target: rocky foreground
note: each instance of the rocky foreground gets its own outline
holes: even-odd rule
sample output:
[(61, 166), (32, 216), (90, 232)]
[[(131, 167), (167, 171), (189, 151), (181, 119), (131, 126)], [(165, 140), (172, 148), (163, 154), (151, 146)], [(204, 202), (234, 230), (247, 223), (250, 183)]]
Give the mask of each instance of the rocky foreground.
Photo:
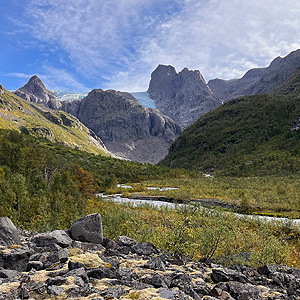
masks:
[(18, 230), (9, 219), (4, 217), (0, 218), (0, 299), (92, 299), (96, 300), (107, 299), (135, 299), (152, 300), (177, 299), (183, 300), (194, 299), (227, 299), (300, 299), (300, 270), (280, 265), (265, 265), (256, 269), (240, 266), (229, 268), (211, 263), (207, 264), (195, 261), (175, 260), (159, 250), (150, 242), (142, 243), (122, 235), (115, 241), (103, 237), (102, 233), (101, 216), (96, 213), (77, 220), (68, 231), (58, 230), (40, 234)]

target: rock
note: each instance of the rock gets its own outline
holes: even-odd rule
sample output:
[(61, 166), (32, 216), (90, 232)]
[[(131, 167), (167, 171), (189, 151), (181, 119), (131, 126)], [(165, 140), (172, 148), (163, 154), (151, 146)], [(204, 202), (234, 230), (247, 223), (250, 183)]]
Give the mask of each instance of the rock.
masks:
[(277, 266), (275, 265), (264, 265), (262, 266), (257, 269), (260, 274), (268, 276), (269, 275), (275, 272), (276, 272), (277, 268)]
[(119, 246), (125, 246), (130, 247), (138, 244), (138, 242), (134, 239), (124, 236), (119, 236), (116, 242)]
[(102, 296), (106, 299), (110, 299), (119, 298), (127, 292), (122, 287), (118, 286), (119, 287), (109, 287), (102, 291), (101, 292), (101, 296)]
[(0, 217), (0, 246), (4, 246), (19, 245), (21, 244), (20, 236), (18, 231), (17, 229), (10, 219), (6, 217)]
[(58, 284), (58, 286), (64, 284), (67, 280), (68, 279), (63, 277), (57, 276), (56, 277), (47, 279), (46, 281), (46, 285), (50, 286), (55, 285), (57, 286)]
[(65, 290), (61, 287), (54, 285), (50, 285), (52, 286), (48, 286), (47, 289), (47, 293), (51, 295), (58, 296), (60, 296), (64, 291)]
[(154, 270), (165, 271), (166, 269), (165, 265), (159, 257), (151, 259), (142, 267), (152, 269)]
[(52, 92), (47, 90), (45, 86), (38, 76), (34, 75), (29, 80), (25, 85), (14, 92), (14, 94), (28, 101), (38, 103), (50, 108), (55, 109), (59, 109), (60, 105), (61, 106), (60, 102), (57, 98)]
[(62, 103), (61, 109), (68, 113), (72, 114), (96, 134), (105, 144), (108, 150), (117, 156), (131, 160), (148, 163), (157, 163), (166, 155), (171, 144), (181, 132), (181, 127), (170, 118), (162, 114), (156, 109), (143, 107), (131, 94), (110, 90), (105, 91), (100, 89), (94, 89), (87, 96), (79, 101), (74, 101), (67, 103)]
[(243, 275), (243, 274), (233, 270), (222, 268), (213, 268), (212, 271), (211, 277), (213, 281), (217, 283), (219, 282), (236, 281), (245, 283), (246, 281), (245, 275)]
[(68, 264), (68, 268), (70, 271), (81, 268), (85, 268), (85, 265), (84, 264), (79, 262), (75, 262), (69, 261)]
[(226, 284), (228, 291), (233, 298), (241, 300), (260, 299), (262, 298), (261, 290), (257, 287), (250, 284), (245, 284), (238, 282), (230, 281)]
[(0, 86), (0, 95), (3, 95), (7, 90), (1, 85)]
[(178, 123), (184, 128), (195, 122), (200, 116), (221, 105), (221, 101), (216, 97), (213, 94), (208, 86), (199, 70), (193, 71), (185, 68), (180, 72), (178, 74), (173, 66), (160, 65), (151, 73), (151, 79), (148, 90), (151, 98), (155, 100), (156, 108), (162, 113), (168, 116)]
[(15, 270), (11, 270), (3, 269), (1, 267), (0, 272), (0, 278), (4, 278), (6, 279), (13, 280), (20, 277), (21, 275), (21, 273)]
[(149, 256), (149, 255), (158, 253), (158, 251), (156, 247), (151, 243), (149, 242), (144, 242), (146, 243), (141, 243), (132, 247), (133, 251), (139, 255), (142, 255)]
[(115, 269), (111, 267), (112, 268), (95, 268), (87, 270), (87, 274), (89, 278), (101, 279), (104, 278), (112, 278), (110, 279), (118, 278), (120, 277), (118, 271)]
[(181, 291), (180, 290), (176, 290), (164, 288), (160, 288), (159, 291), (160, 297), (165, 299), (178, 300), (176, 299), (185, 300), (190, 300), (189, 296), (185, 294)]
[(18, 248), (10, 249), (10, 253), (6, 253), (0, 252), (0, 267), (7, 269), (15, 270), (19, 271), (24, 272), (27, 270), (27, 265), (29, 261), (29, 257), (30, 257), (32, 253), (30, 249), (24, 246), (22, 246)]
[(71, 235), (73, 239), (85, 242), (96, 243), (102, 244), (103, 240), (103, 237), (102, 222), (100, 214), (96, 213), (94, 213), (81, 218), (71, 225)]
[(44, 266), (42, 262), (40, 261), (29, 261), (27, 265), (27, 270), (28, 272), (33, 269), (38, 271), (43, 269)]
[(60, 246), (61, 247), (65, 248), (70, 246), (72, 242), (72, 240), (66, 232), (62, 230), (57, 230), (47, 233), (39, 234), (32, 238), (31, 242), (32, 242), (38, 247), (48, 247), (52, 244), (56, 244)]

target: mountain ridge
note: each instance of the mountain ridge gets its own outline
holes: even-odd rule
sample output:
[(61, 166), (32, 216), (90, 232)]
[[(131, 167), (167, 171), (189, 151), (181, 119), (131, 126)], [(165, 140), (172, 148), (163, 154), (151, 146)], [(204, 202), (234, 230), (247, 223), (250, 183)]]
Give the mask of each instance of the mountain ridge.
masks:
[(213, 95), (199, 70), (189, 70), (187, 67), (178, 73), (172, 65), (158, 65), (158, 67), (152, 72), (148, 90), (149, 95), (155, 102), (157, 109), (177, 122), (184, 128), (190, 125), (202, 115), (222, 104), (214, 95)]
[(225, 102), (231, 99), (246, 95), (252, 95), (269, 93), (278, 87), (294, 72), (296, 68), (300, 67), (300, 48), (290, 53), (284, 57), (277, 57), (272, 61), (268, 67), (251, 69), (246, 72), (242, 78), (229, 80), (215, 79), (208, 81), (208, 85), (214, 94), (220, 99)]

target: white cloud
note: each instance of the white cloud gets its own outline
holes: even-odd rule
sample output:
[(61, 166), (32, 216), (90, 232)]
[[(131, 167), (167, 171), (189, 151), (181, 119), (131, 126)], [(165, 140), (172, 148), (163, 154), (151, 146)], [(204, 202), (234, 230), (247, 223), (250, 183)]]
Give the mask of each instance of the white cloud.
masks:
[[(101, 77), (109, 82), (98, 87), (137, 91), (147, 89), (151, 71), (159, 64), (170, 64), (175, 66), (177, 70), (187, 67), (191, 69), (200, 69), (206, 79), (217, 77), (227, 79), (240, 76), (250, 68), (266, 66), (275, 56), (287, 54), (300, 47), (300, 2), (296, 0), (230, 0), (208, 0), (204, 1), (194, 0), (81, 0), (30, 0), (30, 4), (27, 8), (27, 16), (30, 21), (32, 35), (39, 40), (57, 46), (66, 52), (79, 73), (89, 78), (98, 78), (101, 85)], [(61, 71), (60, 77), (65, 77), (71, 84), (81, 86), (65, 71)]]

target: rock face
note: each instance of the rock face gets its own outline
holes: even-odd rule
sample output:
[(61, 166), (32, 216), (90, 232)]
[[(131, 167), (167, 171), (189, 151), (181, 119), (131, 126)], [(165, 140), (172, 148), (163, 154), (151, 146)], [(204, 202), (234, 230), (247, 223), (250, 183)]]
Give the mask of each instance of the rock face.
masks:
[[(55, 295), (62, 299), (116, 299), (163, 300), (168, 299), (195, 300), (221, 299), (219, 300), (250, 299), (300, 299), (300, 270), (286, 266), (276, 265), (265, 265), (258, 268), (251, 268), (244, 266), (236, 266), (229, 268), (209, 262), (205, 263), (198, 261), (173, 259), (150, 243), (140, 243), (123, 235), (114, 241), (104, 237), (103, 245), (77, 241), (65, 236), (65, 232), (57, 231), (40, 234), (22, 232), (22, 243), (19, 248), (13, 247), (1, 247), (0, 256), (0, 299), (52, 299)], [(56, 243), (62, 243), (61, 247)]]
[(296, 68), (300, 67), (300, 49), (292, 52), (284, 58), (278, 57), (274, 59), (268, 67), (264, 68), (258, 68), (249, 70), (242, 78), (238, 79), (230, 80), (214, 79), (209, 81), (208, 84), (215, 96), (225, 102), (225, 101), (245, 95), (251, 95), (269, 93), (279, 86), (294, 72)]
[(185, 68), (180, 72), (178, 74), (173, 66), (160, 65), (151, 73), (151, 79), (148, 90), (151, 98), (155, 100), (156, 108), (162, 113), (172, 118), (175, 122), (179, 123), (182, 127), (186, 127), (195, 122), (200, 116), (222, 104), (212, 93), (201, 74), (198, 70), (193, 71)]
[(10, 219), (6, 217), (0, 217), (0, 246), (9, 246), (13, 245), (20, 244), (21, 241), (20, 240), (19, 233), (17, 229)]
[(63, 102), (61, 109), (75, 116), (84, 124), (95, 132), (103, 141), (109, 151), (120, 157), (142, 162), (156, 163), (166, 155), (171, 144), (181, 132), (181, 127), (168, 117), (163, 115), (156, 109), (143, 107), (131, 94), (110, 90), (105, 91), (100, 89), (96, 89), (90, 92), (88, 96), (79, 101)]
[(25, 85), (13, 93), (16, 94), (16, 95), (28, 101), (38, 103), (43, 105), (52, 109), (56, 109), (60, 107), (60, 103), (57, 99), (57, 98), (51, 91), (47, 90), (45, 86), (38, 76), (34, 75), (30, 79)]

